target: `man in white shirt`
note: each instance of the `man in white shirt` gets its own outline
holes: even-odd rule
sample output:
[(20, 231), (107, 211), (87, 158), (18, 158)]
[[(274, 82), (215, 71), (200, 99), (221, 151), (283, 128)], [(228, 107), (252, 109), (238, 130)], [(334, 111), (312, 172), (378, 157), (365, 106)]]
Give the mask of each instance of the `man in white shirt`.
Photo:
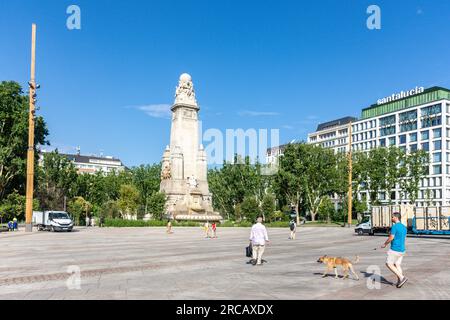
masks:
[(269, 242), (268, 236), (266, 228), (262, 223), (262, 218), (260, 215), (257, 219), (257, 223), (253, 225), (251, 231), (249, 241), (250, 239), (252, 247), (253, 255), (253, 265), (262, 265), (262, 256), (264, 252), (266, 242)]

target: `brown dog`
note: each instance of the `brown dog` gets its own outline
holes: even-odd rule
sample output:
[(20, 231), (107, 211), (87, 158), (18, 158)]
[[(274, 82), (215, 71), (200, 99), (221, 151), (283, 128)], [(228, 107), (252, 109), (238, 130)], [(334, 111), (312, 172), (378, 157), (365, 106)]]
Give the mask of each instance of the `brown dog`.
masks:
[(334, 268), (335, 274), (335, 278), (338, 278), (337, 266), (340, 265), (342, 268), (344, 274), (343, 279), (347, 279), (349, 276), (349, 271), (348, 273), (349, 269), (358, 281), (360, 279), (359, 278), (353, 268), (353, 264), (355, 264), (359, 262), (359, 256), (356, 256), (356, 260), (352, 263), (349, 259), (340, 257), (329, 257), (327, 255), (320, 257), (317, 261), (317, 262), (326, 264), (327, 268), (322, 277), (326, 277), (331, 270), (333, 268)]

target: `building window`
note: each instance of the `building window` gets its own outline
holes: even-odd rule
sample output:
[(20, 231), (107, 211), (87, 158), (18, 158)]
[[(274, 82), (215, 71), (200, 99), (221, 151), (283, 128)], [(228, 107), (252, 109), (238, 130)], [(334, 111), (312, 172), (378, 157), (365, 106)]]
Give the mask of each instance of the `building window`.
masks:
[(395, 146), (396, 144), (396, 138), (394, 137), (390, 137), (389, 140), (389, 146)]
[(380, 129), (380, 136), (385, 136), (393, 134), (397, 133), (396, 132), (396, 128), (395, 126), (392, 126), (388, 127)]
[(399, 138), (399, 144), (406, 144), (406, 135), (400, 135)]
[(410, 152), (414, 152), (417, 151), (417, 144), (414, 144), (410, 145)]
[(428, 106), (430, 107), (425, 107), (421, 109), (421, 115), (422, 117), (426, 116), (430, 116), (435, 115), (441, 113), (441, 104), (436, 104), (438, 105)]
[(429, 138), (429, 131), (422, 131), (421, 134), (421, 140), (428, 140)]
[(401, 124), (400, 125), (400, 132), (409, 132), (407, 131), (417, 130), (417, 122), (415, 121), (413, 122), (409, 122)]
[(436, 174), (440, 174), (442, 173), (441, 166), (439, 165), (434, 165), (433, 168), (433, 174), (438, 175)]
[(410, 136), (410, 142), (416, 142), (417, 140), (417, 133), (411, 133)]
[(441, 138), (442, 134), (442, 132), (440, 128), (438, 129), (434, 129), (433, 132), (433, 138)]
[(380, 123), (379, 125), (383, 127), (383, 126), (394, 125), (396, 121), (396, 119), (395, 115), (390, 115), (392, 116), (383, 117), (385, 118), (380, 118)]
[(442, 161), (442, 153), (434, 153), (433, 156), (433, 161), (434, 163), (438, 163)]
[(441, 140), (438, 140), (433, 142), (434, 146), (434, 150), (441, 150)]
[(427, 151), (428, 153), (429, 149), (429, 144), (427, 141), (426, 143), (422, 143), (421, 146), (422, 150)]
[(429, 117), (423, 118), (421, 122), (422, 124), (421, 128), (427, 128), (429, 127), (441, 125), (441, 117), (439, 116), (437, 117)]
[(379, 146), (382, 147), (386, 147), (386, 139), (384, 138), (385, 139), (380, 139), (379, 142)]
[(399, 122), (413, 121), (417, 119), (417, 110), (412, 110), (414, 111), (409, 111), (399, 114)]

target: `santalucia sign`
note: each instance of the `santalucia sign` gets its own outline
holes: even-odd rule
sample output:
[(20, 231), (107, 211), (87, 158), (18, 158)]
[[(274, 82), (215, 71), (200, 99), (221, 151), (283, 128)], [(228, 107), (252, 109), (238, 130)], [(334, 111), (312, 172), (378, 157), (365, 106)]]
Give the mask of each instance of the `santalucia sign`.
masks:
[(394, 101), (411, 96), (422, 93), (425, 91), (424, 87), (419, 87), (415, 86), (417, 87), (411, 90), (403, 91), (402, 91), (399, 93), (393, 94), (390, 96), (380, 99), (377, 100), (377, 104), (379, 105), (387, 103)]

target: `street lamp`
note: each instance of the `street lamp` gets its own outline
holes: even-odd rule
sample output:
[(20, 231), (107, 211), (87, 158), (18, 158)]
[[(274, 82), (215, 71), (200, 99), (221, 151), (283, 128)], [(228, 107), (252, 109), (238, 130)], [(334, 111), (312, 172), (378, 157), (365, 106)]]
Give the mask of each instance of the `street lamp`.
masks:
[(36, 25), (32, 24), (31, 58), (31, 78), (29, 83), (28, 81), (29, 89), (29, 134), (28, 139), (27, 162), (27, 170), (26, 193), (26, 209), (25, 213), (26, 217), (26, 225), (25, 232), (32, 232), (32, 218), (33, 200), (34, 178), (34, 138), (35, 116), (35, 107), (37, 99), (36, 88), (37, 90), (40, 86), (35, 83), (35, 58), (36, 36)]

